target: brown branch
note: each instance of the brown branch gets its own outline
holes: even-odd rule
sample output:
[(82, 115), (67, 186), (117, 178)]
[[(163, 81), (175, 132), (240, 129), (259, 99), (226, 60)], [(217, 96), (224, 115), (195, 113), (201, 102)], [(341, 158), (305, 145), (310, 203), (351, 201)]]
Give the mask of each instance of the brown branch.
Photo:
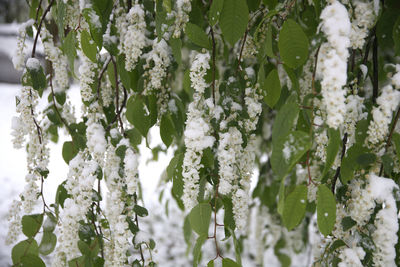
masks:
[(116, 87), (115, 89), (116, 91), (116, 113), (117, 119), (118, 119), (122, 134), (124, 135), (124, 128), (122, 120), (120, 115), (122, 111), (122, 107), (120, 111), (119, 106), (119, 83), (118, 76), (117, 65), (114, 59), (111, 56), (111, 60), (113, 64), (114, 68), (115, 83)]
[(48, 12), (50, 11), (51, 7), (55, 1), (56, 0), (51, 0), (51, 1), (46, 9), (43, 14), (38, 27), (34, 42), (31, 57), (34, 58), (35, 56), (36, 48), (38, 40), (38, 39), (41, 29), (43, 22)]
[(377, 96), (378, 98), (379, 79), (378, 70), (378, 43), (376, 34), (375, 33), (373, 44), (373, 94), (372, 99), (375, 104), (376, 101)]
[(110, 63), (111, 59), (112, 56), (110, 56), (106, 61), (104, 64), (104, 65), (99, 74), (98, 78), (97, 95), (97, 99), (99, 102), (100, 98), (100, 93), (101, 81), (104, 74), (107, 68), (109, 63)]
[[(388, 136), (385, 147), (385, 151), (387, 151), (391, 144), (392, 137), (398, 121), (400, 117), (400, 106), (399, 106), (396, 113), (393, 123)], [(379, 176), (381, 176), (383, 172), (383, 164), (382, 162), (380, 169)]]
[(215, 73), (216, 69), (215, 65), (216, 57), (216, 46), (214, 34), (213, 28), (210, 24), (210, 31), (212, 39), (212, 90), (213, 102), (215, 106)]
[(240, 67), (241, 60), (243, 51), (247, 37), (249, 29), (250, 28), (247, 28), (244, 35), (241, 46), (240, 51), (240, 52), (237, 65), (236, 74), (238, 73), (241, 68)]
[[(145, 261), (142, 248), (140, 243), (139, 245), (139, 250), (141, 258), (142, 263), (143, 261), (143, 267), (145, 263)], [(136, 213), (135, 214), (135, 219), (136, 225), (139, 229), (139, 226), (138, 217)], [(137, 203), (137, 196), (135, 192), (134, 197), (134, 202), (136, 206)]]
[[(331, 189), (332, 193), (335, 194), (335, 191), (336, 183), (340, 173), (341, 166), (338, 166), (336, 170), (336, 172), (333, 178)], [(345, 133), (342, 142), (342, 146), (341, 159), (341, 163), (342, 163), (344, 156), (346, 152), (346, 148), (347, 138), (348, 137), (347, 133)]]
[(218, 194), (218, 190), (219, 184), (216, 185), (214, 200), (214, 231), (213, 236), (209, 237), (214, 240), (216, 251), (216, 255), (214, 259), (213, 260), (217, 259), (219, 257), (223, 259), (224, 258), (221, 254), (219, 248), (217, 238), (217, 226), (219, 226), (221, 225), (217, 223), (217, 200), (219, 196)]

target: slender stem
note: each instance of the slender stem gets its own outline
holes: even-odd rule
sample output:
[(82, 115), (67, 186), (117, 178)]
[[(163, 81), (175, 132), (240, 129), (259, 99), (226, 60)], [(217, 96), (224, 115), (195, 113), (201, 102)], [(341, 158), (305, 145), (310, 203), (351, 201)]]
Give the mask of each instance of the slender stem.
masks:
[[(336, 182), (339, 176), (340, 172), (341, 166), (338, 166), (336, 170), (336, 172), (333, 178), (331, 189), (332, 193), (335, 194), (335, 192)], [(348, 134), (346, 133), (345, 132), (342, 142), (342, 146), (341, 159), (341, 163), (342, 163), (344, 156), (346, 152), (346, 146)]]
[(216, 46), (214, 34), (213, 28), (214, 27), (210, 26), (210, 31), (212, 39), (212, 90), (213, 102), (215, 106), (215, 74), (216, 70), (215, 66), (216, 56)]
[(38, 40), (38, 39), (41, 29), (43, 22), (48, 12), (50, 11), (51, 7), (55, 1), (56, 0), (51, 0), (51, 1), (46, 9), (43, 14), (38, 27), (35, 38), (32, 51), (31, 57), (34, 58), (35, 56), (36, 48)]
[(237, 65), (236, 74), (237, 74), (240, 69), (240, 65), (243, 51), (246, 41), (249, 29), (250, 28), (247, 28), (244, 35), (241, 46), (240, 51), (240, 52)]
[[(142, 263), (143, 261), (143, 267), (145, 263), (145, 261), (142, 248), (140, 244), (139, 245), (139, 250), (141, 258)], [(139, 226), (138, 217), (136, 213), (135, 214), (135, 221), (138, 228), (139, 228)], [(135, 192), (134, 197), (134, 202), (136, 206), (137, 203), (137, 196)]]
[(378, 70), (378, 43), (376, 34), (375, 33), (373, 44), (373, 95), (373, 99), (372, 99), (375, 104), (376, 101), (377, 96), (378, 98), (379, 79)]
[(111, 60), (111, 56), (112, 57), (111, 55), (105, 62), (103, 68), (102, 68), (98, 77), (97, 95), (97, 100), (101, 99), (100, 98), (100, 93), (101, 81), (104, 74)]
[[(393, 123), (388, 136), (385, 147), (385, 151), (387, 151), (391, 144), (391, 140), (395, 129), (398, 121), (400, 117), (400, 106), (399, 106), (396, 113)], [(380, 169), (379, 176), (381, 176), (383, 172), (383, 164), (382, 162)]]
[(119, 109), (119, 83), (118, 76), (117, 65), (114, 59), (111, 56), (111, 60), (113, 64), (114, 68), (114, 72), (116, 88), (115, 90), (116, 94), (116, 113), (117, 119), (118, 119), (122, 134), (124, 134), (124, 128), (122, 120), (120, 115), (122, 110)]

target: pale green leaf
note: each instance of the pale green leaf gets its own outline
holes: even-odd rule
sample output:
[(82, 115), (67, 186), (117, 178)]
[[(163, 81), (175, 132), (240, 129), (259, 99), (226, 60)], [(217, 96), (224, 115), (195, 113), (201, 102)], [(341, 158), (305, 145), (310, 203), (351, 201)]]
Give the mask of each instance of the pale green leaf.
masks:
[(172, 143), (174, 134), (175, 134), (174, 125), (169, 115), (168, 114), (164, 114), (161, 119), (160, 126), (160, 135), (162, 140), (167, 147), (169, 147), (171, 144)]
[(210, 25), (213, 26), (218, 22), (219, 18), (223, 8), (224, 0), (213, 0), (210, 9), (208, 19)]
[(318, 227), (321, 233), (325, 236), (329, 235), (332, 231), (334, 227), (336, 219), (336, 203), (335, 198), (333, 194), (326, 185), (322, 184), (318, 186), (317, 197), (317, 219)]
[(283, 223), (289, 231), (298, 225), (303, 219), (305, 214), (307, 201), (307, 187), (304, 185), (299, 185), (286, 197), (282, 217)]
[(241, 267), (241, 265), (240, 265), (231, 259), (227, 258), (223, 258), (222, 263), (222, 267)]
[(200, 203), (194, 207), (189, 214), (189, 219), (191, 227), (198, 235), (202, 236), (207, 236), (211, 217), (211, 205), (208, 203)]
[(39, 246), (39, 252), (43, 255), (47, 255), (51, 253), (54, 249), (56, 245), (57, 239), (56, 235), (55, 234), (51, 232), (45, 231), (43, 234), (41, 242)]
[(340, 133), (339, 130), (335, 130), (329, 127), (328, 131), (328, 135), (329, 139), (327, 148), (326, 161), (322, 175), (323, 178), (326, 174), (327, 174), (333, 163), (336, 157), (339, 150), (341, 141), (340, 137)]
[(83, 52), (92, 62), (96, 62), (97, 47), (94, 41), (88, 32), (84, 30), (84, 31), (81, 32), (81, 47)]
[(38, 232), (42, 224), (43, 220), (43, 214), (34, 214), (30, 215), (24, 215), (22, 218), (22, 232), (28, 237), (34, 237)]

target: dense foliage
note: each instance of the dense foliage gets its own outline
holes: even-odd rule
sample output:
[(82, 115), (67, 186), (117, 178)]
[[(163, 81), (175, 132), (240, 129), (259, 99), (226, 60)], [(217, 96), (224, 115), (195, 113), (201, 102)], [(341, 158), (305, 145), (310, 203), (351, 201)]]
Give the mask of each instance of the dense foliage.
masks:
[[(28, 166), (25, 188), (10, 210), (8, 243), (15, 243), (22, 232), (26, 238), (14, 246), (11, 259), (16, 266), (44, 266), (47, 261), (53, 266), (156, 266), (157, 259), (152, 252), (160, 244), (142, 229), (144, 217), (152, 213), (143, 203), (138, 170), (139, 144), (148, 142), (150, 128), (158, 127), (163, 144), (152, 148), (155, 157), (171, 147), (175, 153), (166, 170), (167, 177), (163, 184), (186, 215), (182, 229), (194, 267), (199, 264), (230, 266), (242, 266), (241, 257), (246, 239), (251, 235), (257, 236), (257, 250), (252, 252), (254, 266), (269, 265), (264, 260), (263, 252), (270, 246), (283, 266), (291, 266), (291, 255), (305, 251), (312, 254), (311, 266), (400, 266), (398, 222), (400, 170), (400, 3), (395, 0), (378, 1), (360, 0), (209, 0), (29, 0), (30, 20), (20, 26), (17, 52), (13, 60), (16, 69), (23, 70), (22, 85), (16, 105), (19, 116), (12, 119), (14, 147), (26, 149)], [(65, 181), (59, 185), (54, 203), (47, 203), (43, 195), (48, 175), (49, 141), (58, 142), (60, 131), (65, 131), (70, 139), (63, 144), (62, 155), (69, 168)], [(79, 83), (83, 107), (82, 116), (76, 117), (70, 101), (70, 84)], [(211, 242), (215, 247), (215, 258), (203, 258), (204, 244)], [(39, 44), (43, 47), (47, 64), (38, 60), (36, 50)], [(33, 51), (25, 51), (25, 38), (34, 38)], [(37, 107), (38, 100), (47, 96), (49, 104), (42, 110)], [(228, 251), (235, 251), (235, 260), (226, 257)]]

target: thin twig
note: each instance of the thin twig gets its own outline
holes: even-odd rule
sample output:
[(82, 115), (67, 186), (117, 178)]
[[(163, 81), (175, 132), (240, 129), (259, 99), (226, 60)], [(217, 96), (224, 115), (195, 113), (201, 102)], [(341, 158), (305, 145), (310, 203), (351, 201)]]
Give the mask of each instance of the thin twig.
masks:
[(376, 101), (377, 96), (378, 98), (379, 79), (378, 70), (378, 43), (376, 33), (374, 38), (373, 45), (373, 94), (372, 99), (375, 104)]
[(34, 58), (35, 56), (36, 48), (38, 40), (38, 39), (41, 29), (43, 22), (48, 12), (50, 11), (51, 7), (55, 1), (56, 0), (51, 0), (51, 1), (46, 9), (43, 14), (38, 27), (35, 38), (32, 51), (31, 57)]
[(99, 102), (100, 98), (100, 93), (101, 81), (104, 74), (111, 60), (111, 55), (105, 62), (103, 67), (100, 72), (98, 78), (97, 95), (97, 99)]
[[(396, 113), (391, 129), (387, 139), (385, 147), (385, 151), (387, 151), (391, 144), (392, 137), (398, 121), (400, 117), (400, 106), (399, 106)], [(383, 172), (383, 164), (382, 162), (380, 169), (379, 176), (381, 176)]]
[(118, 119), (122, 134), (124, 135), (124, 128), (122, 120), (120, 115), (122, 110), (119, 109), (119, 83), (118, 76), (117, 65), (114, 59), (111, 56), (111, 60), (113, 64), (114, 68), (115, 83), (116, 89), (115, 87), (116, 97), (116, 113), (117, 119)]
[(215, 66), (216, 56), (216, 47), (214, 34), (212, 25), (211, 27), (210, 25), (210, 31), (212, 39), (212, 90), (213, 102), (215, 106), (215, 74), (216, 70)]
[[(340, 166), (337, 167), (336, 172), (333, 178), (332, 183), (331, 190), (334, 195), (335, 193), (336, 182), (339, 176), (341, 167), (341, 163), (340, 165)], [(346, 152), (346, 148), (347, 138), (348, 137), (347, 133), (345, 133), (342, 142), (342, 147), (341, 158), (341, 162), (342, 163), (344, 156)]]

